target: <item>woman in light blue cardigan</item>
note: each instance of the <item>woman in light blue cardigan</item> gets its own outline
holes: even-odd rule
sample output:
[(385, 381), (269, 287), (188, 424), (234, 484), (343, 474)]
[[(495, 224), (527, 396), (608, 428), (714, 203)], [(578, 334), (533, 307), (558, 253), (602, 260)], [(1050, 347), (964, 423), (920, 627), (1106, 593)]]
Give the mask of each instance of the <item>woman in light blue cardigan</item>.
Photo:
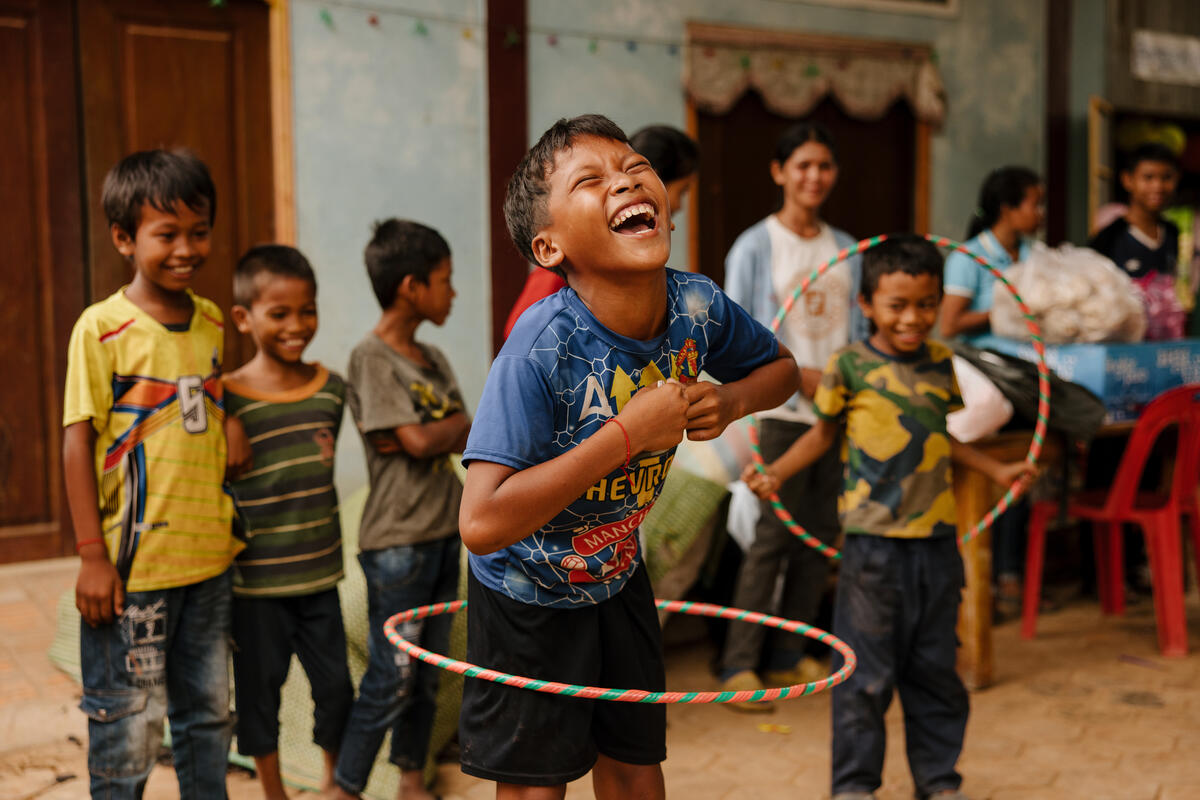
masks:
[[(771, 280), (771, 243), (767, 228), (767, 219), (762, 219), (740, 234), (728, 252), (725, 262), (725, 292), (757, 320), (770, 328), (784, 298), (777, 298)], [(850, 342), (869, 338), (869, 326), (857, 302), (861, 280), (861, 256), (856, 254), (847, 259), (852, 277), (849, 310)], [(853, 246), (858, 240), (842, 230), (830, 227), (839, 250)]]
[[(783, 208), (741, 233), (726, 257), (725, 293), (769, 327), (783, 302), (810, 271), (856, 240), (819, 220), (820, 208), (836, 183), (837, 165), (833, 139), (821, 125), (801, 122), (782, 133), (771, 164), (771, 176), (783, 191)], [(769, 461), (779, 456), (816, 421), (810, 402), (829, 356), (842, 346), (868, 337), (868, 326), (857, 301), (861, 279), (861, 261), (857, 255), (819, 278), (795, 305), (777, 333), (801, 365), (801, 390), (782, 407), (761, 414), (760, 442), (764, 457)], [(753, 540), (741, 566), (732, 604), (738, 607), (813, 622), (829, 570), (828, 559), (800, 542), (782, 526), (767, 503), (761, 503)], [(785, 482), (779, 489), (780, 498), (793, 517), (817, 538), (830, 543), (841, 533), (836, 509), (843, 471), (837, 449), (832, 447), (827, 457)], [(720, 662), (723, 690), (759, 689), (764, 685), (756, 670), (762, 660), (765, 628), (731, 625)], [(774, 635), (763, 678), (773, 686), (807, 682), (828, 674), (826, 668), (804, 655), (803, 639)], [(769, 703), (735, 704), (742, 711), (769, 711)], [(772, 606), (774, 590), (783, 572), (783, 592), (777, 608)]]

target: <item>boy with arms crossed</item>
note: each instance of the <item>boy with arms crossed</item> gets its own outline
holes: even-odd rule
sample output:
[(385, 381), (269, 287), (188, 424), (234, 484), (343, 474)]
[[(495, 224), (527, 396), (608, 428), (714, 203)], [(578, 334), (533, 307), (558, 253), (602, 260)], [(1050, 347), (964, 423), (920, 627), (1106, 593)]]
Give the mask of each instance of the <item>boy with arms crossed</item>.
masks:
[(135, 269), (131, 283), (82, 312), (70, 338), (64, 409), (64, 467), (67, 495), (81, 560), (75, 600), (83, 619), (80, 635), (84, 711), (89, 718), (89, 768), (93, 798), (140, 798), (162, 743), (162, 716), (169, 715), (176, 770), (183, 800), (225, 798), (225, 772), (231, 734), (229, 714), (230, 564), (239, 546), (231, 534), (231, 502), (222, 485), (227, 463), (222, 383), (223, 322), (217, 305), (190, 292), (191, 279), (208, 256), (216, 204), (214, 187), (206, 166), (190, 153), (156, 150), (130, 154), (109, 171), (101, 191), (114, 245)]
[[(364, 255), (371, 286), (383, 310), (378, 324), (352, 351), (348, 373), (348, 400), (366, 451), (370, 489), (361, 524), (359, 560), (367, 582), (369, 608), (368, 664), (344, 736), (335, 773), (337, 798), (357, 797), (365, 786), (385, 734), (391, 729), (391, 762), (401, 768), (401, 798), (432, 798), (422, 781), (434, 713), (439, 670), (401, 655), (383, 634), (383, 623), (392, 615), (417, 606), (452, 600), (457, 596), (461, 543), (458, 533), (458, 513), (462, 487), (448, 456), (462, 450), (471, 426), (453, 370), (439, 348), (415, 339), (415, 332), (425, 321), (441, 326), (450, 312), (453, 299), (451, 254), (447, 242), (437, 231), (420, 223), (391, 219), (377, 224)], [(449, 617), (440, 617), (404, 626), (401, 634), (441, 653), (449, 642)]]
[(324, 786), (328, 792), (340, 742), (353, 697), (337, 584), (344, 575), (337, 493), (333, 484), (334, 448), (342, 417), (345, 394), (344, 380), (321, 365), (302, 361), (303, 351), (317, 331), (316, 280), (310, 264), (298, 250), (281, 244), (254, 247), (241, 258), (234, 273), (234, 305), (231, 315), (240, 332), (250, 335), (257, 349), (251, 361), (224, 378), (227, 414), (241, 421), (253, 451), (254, 467), (231, 485), (247, 545), (235, 560), (233, 615), (234, 657), (238, 752), (253, 758), (267, 800), (285, 800), (277, 750), (280, 692), (295, 652), (308, 677), (315, 706), (313, 739), (325, 756)]
[(935, 324), (942, 295), (942, 258), (936, 247), (919, 236), (900, 235), (864, 253), (860, 304), (873, 329), (869, 340), (844, 347), (831, 357), (813, 401), (819, 420), (761, 475), (750, 464), (742, 477), (760, 497), (766, 497), (787, 478), (819, 460), (845, 430), (843, 457), (845, 472), (841, 508), (845, 536), (832, 631), (857, 653), (860, 665), (848, 681), (833, 690), (833, 800), (871, 800), (880, 784), (885, 750), (884, 715), (897, 688), (904, 710), (908, 757), (918, 799), (965, 800), (955, 766), (962, 744), (968, 713), (968, 696), (955, 670), (957, 613), (965, 577), (958, 549), (951, 461), (979, 470), (1004, 487), (1028, 473), (1025, 462), (1003, 464), (951, 438), (946, 431), (946, 414), (962, 406), (948, 347), (927, 340)]
[[(772, 335), (703, 277), (664, 268), (671, 248), (666, 190), (644, 157), (633, 151), (621, 129), (604, 117), (590, 115), (557, 122), (532, 148), (511, 179), (505, 205), (507, 223), (517, 248), (544, 268), (564, 271), (569, 287), (524, 313), (492, 367), (464, 458), (469, 464), (459, 525), (470, 555), (468, 661), (505, 671), (567, 682), (658, 690), (664, 682), (659, 626), (648, 579), (641, 563), (637, 528), (657, 496), (677, 445), (686, 431), (691, 439), (714, 439), (734, 418), (780, 404), (799, 383), (794, 360)], [(562, 798), (567, 783), (591, 771), (599, 798), (659, 798), (665, 794), (660, 763), (665, 757), (665, 713), (662, 707), (583, 701), (474, 680), (466, 682), (460, 726), (463, 771), (497, 782), (497, 797)], [(726, 383), (697, 382), (702, 369)]]

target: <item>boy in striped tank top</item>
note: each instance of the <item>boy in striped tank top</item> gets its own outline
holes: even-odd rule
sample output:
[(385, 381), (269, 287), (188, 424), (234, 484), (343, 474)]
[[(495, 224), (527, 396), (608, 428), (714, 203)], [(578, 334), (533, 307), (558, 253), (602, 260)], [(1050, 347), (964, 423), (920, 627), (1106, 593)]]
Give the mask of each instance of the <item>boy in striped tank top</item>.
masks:
[(333, 481), (334, 447), (343, 414), (345, 385), (341, 377), (319, 364), (303, 362), (301, 355), (317, 330), (316, 283), (312, 267), (297, 249), (282, 245), (262, 245), (247, 251), (235, 269), (232, 317), (240, 332), (250, 335), (257, 348), (253, 359), (224, 378), (227, 412), (243, 424), (253, 453), (253, 467), (232, 484), (235, 506), (247, 545), (233, 565), (233, 638), (238, 751), (253, 758), (267, 799), (286, 799), (281, 779), (277, 747), (280, 692), (294, 652), (308, 676), (315, 704), (313, 741), (325, 751), (325, 788), (332, 786), (333, 767), (353, 698), (337, 584), (344, 576), (338, 503)]

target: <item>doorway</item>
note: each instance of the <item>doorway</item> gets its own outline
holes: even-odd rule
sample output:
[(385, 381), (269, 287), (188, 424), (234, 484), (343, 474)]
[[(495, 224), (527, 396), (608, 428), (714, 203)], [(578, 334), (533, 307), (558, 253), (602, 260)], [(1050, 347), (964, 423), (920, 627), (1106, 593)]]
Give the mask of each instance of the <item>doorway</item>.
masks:
[[(129, 267), (113, 249), (99, 191), (108, 168), (128, 152), (155, 147), (188, 147), (208, 164), (219, 192), (212, 254), (196, 278), (195, 291), (229, 308), (232, 272), (238, 254), (254, 244), (273, 240), (275, 220), (271, 87), (270, 6), (262, 0), (234, 0), (218, 5), (205, 0), (173, 0), (151, 3), (130, 0), (0, 0), (0, 104), (6, 115), (0, 138), (6, 156), (0, 163), (0, 251), (8, 254), (0, 275), (0, 373), (21, 387), (0, 394), (0, 563), (65, 555), (74, 549), (61, 481), (61, 401), (67, 341), (75, 319), (86, 305), (102, 299), (130, 280)], [(226, 326), (226, 367), (239, 365), (251, 352), (230, 324)]]
[[(769, 111), (758, 92), (748, 91), (725, 115), (697, 111), (695, 130), (702, 155), (698, 187), (698, 224), (696, 228), (698, 271), (723, 285), (725, 258), (737, 235), (782, 206), (781, 190), (771, 179), (769, 168), (778, 136), (796, 121)], [(918, 126), (907, 103), (895, 102), (881, 119), (866, 121), (851, 117), (828, 97), (803, 118), (823, 124), (832, 134), (838, 151), (839, 179), (821, 213), (825, 221), (857, 238), (915, 229), (915, 148)]]

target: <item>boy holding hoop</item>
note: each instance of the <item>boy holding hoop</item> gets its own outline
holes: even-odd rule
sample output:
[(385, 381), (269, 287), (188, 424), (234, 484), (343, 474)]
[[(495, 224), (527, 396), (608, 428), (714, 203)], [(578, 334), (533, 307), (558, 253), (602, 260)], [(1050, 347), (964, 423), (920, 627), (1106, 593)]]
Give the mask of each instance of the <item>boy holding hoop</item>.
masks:
[[(711, 439), (743, 414), (780, 404), (797, 389), (798, 375), (790, 352), (706, 278), (665, 268), (670, 249), (669, 211), (663, 183), (614, 122), (591, 114), (555, 123), (529, 152), (510, 181), (505, 206), (507, 224), (517, 248), (544, 268), (562, 272), (569, 286), (524, 313), (491, 369), (463, 459), (469, 463), (459, 527), (470, 553), (468, 661), (503, 671), (572, 683), (661, 690), (664, 684), (660, 634), (649, 581), (642, 566), (637, 527), (655, 502), (680, 438)], [(661, 707), (587, 701), (527, 691), (485, 681), (466, 681), (460, 729), (464, 772), (497, 781), (497, 797), (562, 798), (567, 784), (592, 770), (597, 798), (664, 797), (661, 762), (665, 757), (665, 712)], [(702, 369), (725, 383), (698, 381)]]
[(919, 236), (902, 234), (864, 252), (860, 304), (872, 330), (869, 340), (844, 347), (831, 357), (813, 401), (819, 421), (761, 474), (750, 464), (742, 477), (760, 497), (767, 497), (787, 478), (821, 458), (845, 428), (844, 487), (840, 502), (845, 535), (832, 632), (856, 652), (860, 664), (849, 680), (833, 689), (833, 800), (872, 800), (881, 782), (886, 736), (884, 717), (895, 690), (899, 690), (904, 711), (908, 759), (919, 799), (965, 800), (956, 766), (968, 715), (968, 695), (955, 670), (957, 615), (965, 578), (956, 542), (956, 512), (952, 488), (952, 461), (980, 471), (1005, 488), (1031, 472), (1025, 461), (1004, 464), (948, 436), (945, 415), (962, 406), (948, 347), (929, 340), (942, 298), (942, 256), (935, 246)]

